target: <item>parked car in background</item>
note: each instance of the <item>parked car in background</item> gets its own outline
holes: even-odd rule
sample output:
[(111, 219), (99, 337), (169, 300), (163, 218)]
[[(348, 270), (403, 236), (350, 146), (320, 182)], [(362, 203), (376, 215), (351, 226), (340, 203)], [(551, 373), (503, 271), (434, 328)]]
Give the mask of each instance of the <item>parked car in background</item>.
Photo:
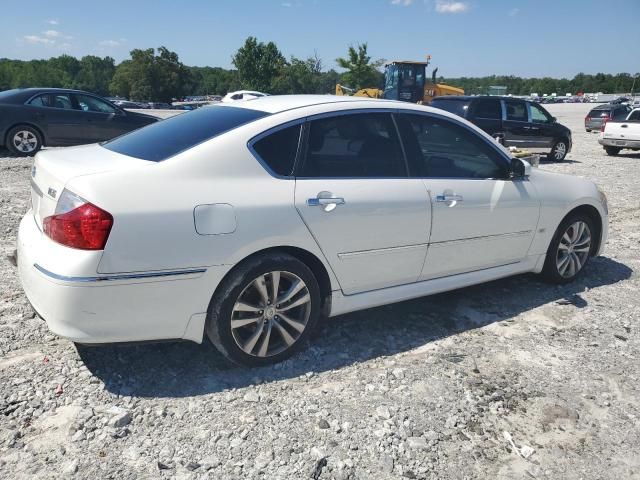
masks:
[(121, 108), (126, 109), (145, 109), (150, 108), (146, 105), (142, 104), (125, 100), (118, 100), (111, 103)]
[(604, 148), (607, 154), (614, 156), (619, 154), (622, 149), (640, 150), (640, 109), (633, 109), (624, 120), (610, 120), (605, 123), (598, 141)]
[(514, 147), (546, 151), (550, 160), (562, 161), (572, 148), (572, 139), (570, 129), (561, 124), (541, 106), (534, 102), (509, 97), (487, 96), (448, 96), (434, 98), (430, 106), (445, 110), (460, 116), (477, 125), (493, 137), (498, 139), (507, 147)]
[(162, 109), (169, 110), (174, 108), (171, 104), (163, 102), (147, 102), (148, 108), (155, 109)]
[(606, 198), (590, 180), (540, 170), (515, 157), (476, 126), (443, 110), (403, 102), (320, 95), (290, 95), (212, 106), (188, 112), (102, 144), (38, 153), (32, 173), (32, 207), (20, 224), (17, 255), (19, 274), (27, 297), (54, 333), (80, 343), (106, 343), (180, 338), (202, 343), (204, 333), (229, 360), (248, 365), (261, 365), (285, 359), (306, 342), (322, 315), (334, 316), (526, 272), (541, 273), (550, 281), (562, 284), (574, 280), (606, 244), (608, 225)]
[(600, 130), (604, 123), (610, 120), (622, 120), (629, 114), (630, 109), (627, 105), (617, 104), (604, 104), (593, 108), (587, 115), (585, 118), (585, 129), (588, 133), (593, 130)]
[(61, 146), (93, 143), (107, 140), (158, 121), (157, 117), (126, 111), (100, 97), (84, 91), (63, 89), (27, 88), (0, 92), (0, 146), (4, 146), (16, 155), (33, 155), (44, 146)]
[(221, 102), (233, 102), (237, 101), (248, 100), (262, 97), (270, 95), (265, 93), (254, 91), (242, 90), (240, 91), (230, 92), (225, 95), (221, 100)]

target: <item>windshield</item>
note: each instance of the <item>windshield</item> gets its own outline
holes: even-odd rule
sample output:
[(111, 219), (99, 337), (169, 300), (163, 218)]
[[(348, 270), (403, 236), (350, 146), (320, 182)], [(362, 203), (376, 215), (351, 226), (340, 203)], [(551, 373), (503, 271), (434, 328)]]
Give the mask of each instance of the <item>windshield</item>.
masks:
[(436, 98), (431, 102), (430, 106), (442, 109), (462, 117), (466, 117), (469, 101), (467, 100), (457, 100), (442, 98)]
[(102, 144), (104, 148), (125, 155), (145, 160), (159, 162), (228, 131), (268, 115), (267, 112), (235, 107), (211, 106), (190, 112), (177, 115), (166, 120), (152, 124), (148, 126)]

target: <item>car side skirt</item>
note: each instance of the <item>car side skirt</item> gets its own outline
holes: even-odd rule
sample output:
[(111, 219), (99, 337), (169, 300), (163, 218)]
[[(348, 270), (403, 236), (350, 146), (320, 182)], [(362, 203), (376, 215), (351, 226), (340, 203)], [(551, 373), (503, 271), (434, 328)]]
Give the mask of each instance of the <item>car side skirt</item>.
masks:
[(405, 285), (396, 286), (352, 295), (345, 295), (340, 292), (333, 292), (332, 304), (330, 316), (335, 316), (355, 311), (403, 301), (465, 287), (490, 281), (497, 279), (528, 272), (539, 272), (544, 262), (544, 255), (531, 255), (519, 262), (466, 273), (448, 276)]

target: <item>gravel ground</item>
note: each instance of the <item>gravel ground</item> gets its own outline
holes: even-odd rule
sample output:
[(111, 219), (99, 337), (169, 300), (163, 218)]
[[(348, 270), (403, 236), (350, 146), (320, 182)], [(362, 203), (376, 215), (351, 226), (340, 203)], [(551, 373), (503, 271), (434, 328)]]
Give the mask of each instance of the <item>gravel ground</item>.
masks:
[(549, 110), (573, 130), (574, 149), (563, 164), (542, 163), (541, 168), (595, 179), (608, 194), (611, 212), (610, 236), (605, 256), (593, 260), (579, 282), (561, 287), (544, 284), (531, 274), (330, 319), (309, 349), (284, 363), (270, 368), (244, 369), (228, 365), (209, 344), (174, 343), (119, 347), (82, 348), (52, 335), (26, 302), (14, 268), (5, 258), (13, 250), (19, 218), (28, 210), (30, 159), (0, 158), (0, 451), (0, 478), (58, 478), (365, 479), (427, 478), (432, 479), (617, 479), (640, 478), (640, 355), (638, 273), (640, 266), (640, 154), (607, 157), (597, 142), (597, 134), (587, 134), (581, 125), (589, 104), (551, 105)]

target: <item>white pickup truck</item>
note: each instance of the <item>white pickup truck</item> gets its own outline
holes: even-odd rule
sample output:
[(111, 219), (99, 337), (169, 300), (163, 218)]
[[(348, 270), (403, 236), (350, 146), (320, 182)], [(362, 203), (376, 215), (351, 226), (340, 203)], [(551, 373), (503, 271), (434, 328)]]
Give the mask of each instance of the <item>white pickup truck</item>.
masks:
[(621, 121), (608, 121), (604, 124), (598, 141), (604, 148), (607, 154), (615, 156), (623, 149), (640, 150), (640, 108), (636, 108), (629, 113), (625, 120)]

